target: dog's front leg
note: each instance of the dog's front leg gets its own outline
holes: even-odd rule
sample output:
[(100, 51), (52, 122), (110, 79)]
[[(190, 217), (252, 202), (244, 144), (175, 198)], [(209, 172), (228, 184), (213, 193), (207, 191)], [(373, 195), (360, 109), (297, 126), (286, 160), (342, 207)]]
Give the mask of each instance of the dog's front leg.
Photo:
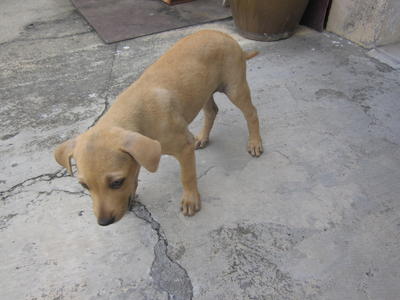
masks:
[(181, 170), (181, 179), (183, 186), (183, 193), (181, 205), (182, 214), (186, 216), (191, 216), (195, 214), (201, 207), (200, 196), (198, 191), (197, 182), (196, 170), (195, 157), (195, 151), (194, 140), (189, 143), (185, 143), (180, 152), (175, 155), (180, 164)]

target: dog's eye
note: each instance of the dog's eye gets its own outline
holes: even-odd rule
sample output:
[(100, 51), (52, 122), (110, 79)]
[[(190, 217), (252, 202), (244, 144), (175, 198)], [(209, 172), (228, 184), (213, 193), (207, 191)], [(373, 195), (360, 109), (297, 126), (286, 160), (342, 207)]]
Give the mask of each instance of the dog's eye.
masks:
[(123, 184), (125, 179), (123, 178), (121, 179), (119, 179), (114, 181), (109, 184), (109, 187), (112, 189), (119, 189)]
[(79, 182), (83, 188), (87, 189), (88, 191), (89, 189), (88, 185), (82, 182)]

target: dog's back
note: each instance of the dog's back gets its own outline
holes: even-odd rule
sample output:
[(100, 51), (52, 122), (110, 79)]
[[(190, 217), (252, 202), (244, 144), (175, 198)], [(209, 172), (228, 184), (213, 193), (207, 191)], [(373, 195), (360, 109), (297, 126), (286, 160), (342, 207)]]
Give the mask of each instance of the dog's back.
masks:
[(182, 105), (184, 110), (188, 115), (188, 120), (191, 120), (199, 111), (214, 92), (219, 91), (223, 92), (226, 86), (231, 82), (242, 80), (245, 73), (245, 68), (246, 54), (235, 40), (225, 33), (211, 30), (203, 30), (182, 39), (178, 42), (166, 53), (157, 61), (146, 70), (139, 79), (135, 87), (142, 86), (148, 89), (152, 87), (161, 88), (177, 93), (175, 96), (180, 99), (178, 105)]

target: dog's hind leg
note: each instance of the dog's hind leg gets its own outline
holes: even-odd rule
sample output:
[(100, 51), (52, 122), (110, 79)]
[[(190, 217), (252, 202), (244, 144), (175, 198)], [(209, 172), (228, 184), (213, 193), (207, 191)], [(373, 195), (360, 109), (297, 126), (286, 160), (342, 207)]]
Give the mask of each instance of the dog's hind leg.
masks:
[(248, 146), (247, 149), (250, 155), (257, 157), (261, 155), (263, 151), (262, 142), (260, 135), (259, 125), (259, 121), (256, 109), (252, 103), (250, 93), (250, 91), (245, 77), (239, 82), (236, 81), (236, 84), (232, 84), (227, 87), (226, 92), (228, 97), (242, 112), (247, 122), (249, 134)]
[(202, 129), (199, 135), (196, 137), (195, 146), (196, 149), (205, 148), (207, 145), (209, 141), (209, 136), (215, 119), (218, 112), (218, 108), (214, 100), (213, 96), (211, 96), (209, 100), (206, 103), (203, 108), (204, 116), (204, 124)]

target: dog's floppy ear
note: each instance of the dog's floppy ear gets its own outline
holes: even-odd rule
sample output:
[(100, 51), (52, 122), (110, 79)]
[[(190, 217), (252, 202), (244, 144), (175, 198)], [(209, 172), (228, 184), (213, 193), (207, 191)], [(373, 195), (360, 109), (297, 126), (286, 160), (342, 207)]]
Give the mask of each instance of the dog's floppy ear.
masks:
[(127, 153), (133, 157), (138, 163), (149, 171), (154, 172), (157, 170), (161, 156), (161, 144), (157, 141), (147, 137), (139, 133), (126, 130), (119, 128), (114, 128), (114, 130), (119, 130), (122, 137), (122, 142), (120, 150)]
[(73, 156), (73, 151), (75, 147), (76, 142), (75, 138), (68, 140), (61, 144), (55, 149), (54, 154), (55, 160), (62, 166), (67, 169), (68, 173), (72, 176), (73, 176), (71, 164), (71, 159)]

